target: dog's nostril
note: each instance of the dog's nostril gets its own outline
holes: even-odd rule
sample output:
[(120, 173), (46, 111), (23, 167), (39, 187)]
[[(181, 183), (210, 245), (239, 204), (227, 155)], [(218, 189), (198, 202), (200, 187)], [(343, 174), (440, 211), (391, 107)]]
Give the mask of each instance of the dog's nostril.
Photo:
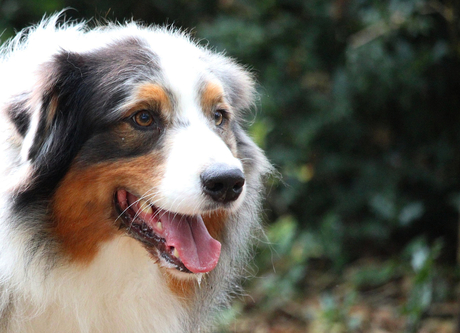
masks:
[(233, 187), (233, 190), (236, 191), (237, 191), (241, 190), (244, 185), (244, 180), (240, 180), (242, 181), (238, 181)]
[(210, 196), (214, 201), (225, 203), (234, 201), (238, 198), (242, 191), (245, 181), (243, 172), (238, 168), (229, 167), (223, 164), (219, 164), (211, 167), (204, 171), (201, 175), (201, 179), (204, 193)]

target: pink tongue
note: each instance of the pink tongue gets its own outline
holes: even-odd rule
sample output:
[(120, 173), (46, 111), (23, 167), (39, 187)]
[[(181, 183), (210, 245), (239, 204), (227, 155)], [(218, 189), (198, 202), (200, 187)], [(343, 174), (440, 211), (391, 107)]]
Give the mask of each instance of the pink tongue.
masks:
[(217, 264), (220, 254), (221, 248), (221, 244), (210, 235), (200, 215), (194, 216), (187, 216), (166, 212), (160, 213), (162, 225), (164, 229), (164, 234), (166, 241), (166, 245), (177, 249), (180, 259), (187, 269), (194, 273), (203, 273), (211, 271)]

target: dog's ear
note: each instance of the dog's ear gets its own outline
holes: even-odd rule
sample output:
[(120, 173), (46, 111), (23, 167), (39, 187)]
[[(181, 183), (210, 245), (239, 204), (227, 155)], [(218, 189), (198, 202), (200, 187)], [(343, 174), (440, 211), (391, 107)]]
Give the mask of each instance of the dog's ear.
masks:
[(85, 83), (85, 58), (81, 55), (62, 51), (51, 60), (40, 67), (36, 80), (31, 91), (16, 98), (16, 104), (8, 110), (10, 117), (22, 139), (21, 148), (21, 160), (30, 164), (30, 177), (27, 181), (27, 185), (18, 187), (16, 195), (16, 203), (19, 208), (31, 202), (48, 198), (67, 171), (72, 161), (91, 131), (85, 124), (85, 118), (84, 105), (89, 104), (88, 100), (92, 87)]
[[(81, 55), (67, 52), (63, 52), (55, 56), (53, 60), (43, 65), (38, 74), (38, 78), (28, 99), (23, 105), (23, 110), (15, 113), (16, 121), (14, 121), (20, 134), (24, 136), (21, 154), (23, 159), (40, 164), (40, 159), (47, 159), (46, 165), (54, 164), (48, 157), (52, 155), (55, 160), (57, 155), (61, 160), (74, 152), (85, 131), (81, 125), (83, 114), (76, 112), (84, 101), (82, 94), (84, 77), (83, 73), (84, 59)], [(81, 98), (76, 98), (79, 93)]]

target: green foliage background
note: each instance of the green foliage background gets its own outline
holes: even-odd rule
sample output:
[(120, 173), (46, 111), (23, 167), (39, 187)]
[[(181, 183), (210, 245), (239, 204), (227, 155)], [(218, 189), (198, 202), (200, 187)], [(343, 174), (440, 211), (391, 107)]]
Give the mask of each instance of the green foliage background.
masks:
[[(188, 1), (54, 0), (0, 0), (0, 29), (2, 42), (27, 25), (39, 21), (42, 16), (69, 6), (66, 17), (99, 21), (132, 18), (149, 23), (170, 24), (189, 29), (197, 37), (252, 68), (259, 82), (260, 99), (256, 116), (249, 130), (259, 145), (263, 147), (283, 178), (270, 179), (266, 219), (270, 226), (268, 235), (289, 269), (279, 271), (287, 285), (276, 284), (276, 288), (290, 288), (303, 279), (309, 259), (319, 258), (338, 271), (353, 260), (366, 256), (388, 258), (400, 256), (422, 243), (425, 249), (436, 249), (436, 259), (449, 264), (455, 263), (460, 201), (460, 29), (459, 21), (460, 3), (454, 0), (253, 0)], [(269, 259), (262, 259), (269, 266)]]

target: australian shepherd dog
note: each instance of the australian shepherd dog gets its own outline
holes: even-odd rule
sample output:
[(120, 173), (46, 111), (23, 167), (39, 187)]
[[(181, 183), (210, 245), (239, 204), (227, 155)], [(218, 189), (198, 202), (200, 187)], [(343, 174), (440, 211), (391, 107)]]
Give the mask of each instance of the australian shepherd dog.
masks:
[(243, 113), (253, 106), (255, 91), (251, 74), (233, 60), (197, 44), (189, 35), (171, 28), (142, 26), (134, 22), (90, 28), (84, 23), (60, 23), (58, 14), (20, 33), (0, 48), (0, 143), (2, 151), (0, 157), (0, 332), (131, 332), (184, 333), (209, 332), (212, 328), (216, 311), (226, 305), (244, 271), (254, 234), (260, 229), (258, 217), (262, 192), (262, 179), (271, 168), (264, 155), (244, 131)]

